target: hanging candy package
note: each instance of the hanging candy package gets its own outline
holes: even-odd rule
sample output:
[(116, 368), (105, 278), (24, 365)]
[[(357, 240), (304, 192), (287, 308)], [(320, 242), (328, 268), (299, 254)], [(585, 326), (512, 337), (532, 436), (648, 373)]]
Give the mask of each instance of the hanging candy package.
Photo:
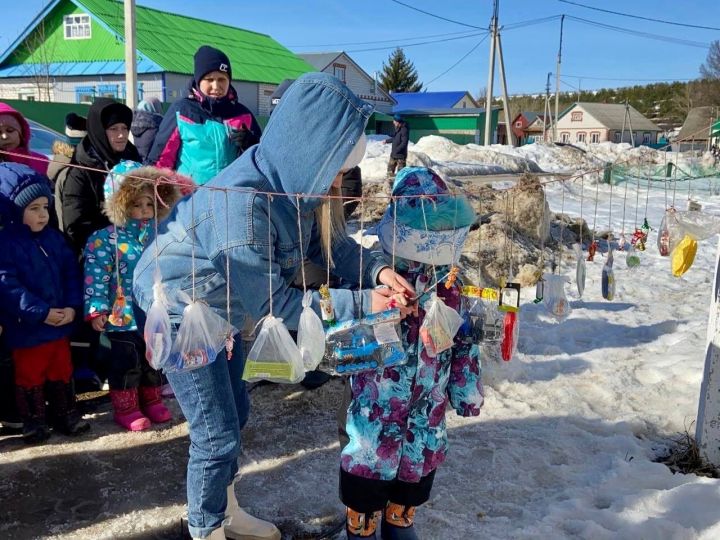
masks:
[(684, 235), (682, 231), (676, 215), (676, 210), (670, 207), (665, 213), (658, 231), (658, 235), (657, 244), (659, 252), (661, 256), (669, 256), (672, 252), (677, 244)]
[(636, 251), (636, 246), (631, 245), (627, 250), (625, 260), (626, 264), (629, 269), (636, 269), (641, 263), (641, 258), (639, 252), (640, 251)]
[(616, 286), (613, 268), (613, 256), (612, 249), (608, 251), (607, 259), (602, 271), (601, 284), (601, 289), (603, 298), (609, 301), (613, 300), (615, 295)]
[(301, 381), (305, 374), (302, 353), (292, 338), (282, 319), (269, 315), (262, 320), (261, 328), (247, 357), (242, 378), (248, 382), (256, 382), (262, 380), (293, 384)]
[(544, 304), (549, 313), (561, 321), (567, 318), (570, 313), (571, 309), (565, 293), (564, 285), (569, 281), (567, 277), (555, 274), (545, 274), (543, 278), (545, 282)]
[(679, 277), (686, 273), (692, 265), (697, 251), (697, 241), (689, 235), (685, 235), (672, 252), (671, 261), (671, 267), (672, 273), (675, 277)]
[(108, 323), (114, 326), (122, 327), (130, 323), (133, 319), (130, 309), (131, 309), (127, 302), (122, 285), (116, 288), (116, 297), (112, 307), (110, 315), (108, 317)]
[(577, 259), (576, 264), (576, 285), (579, 297), (582, 298), (584, 292), (586, 279), (586, 266), (585, 259), (583, 253), (582, 248), (579, 244), (575, 244), (574, 248), (576, 255)]
[(504, 361), (510, 361), (516, 352), (519, 333), (519, 327), (518, 312), (506, 312), (503, 321), (503, 329), (501, 347), (501, 356)]
[(330, 357), (333, 373), (340, 375), (351, 375), (355, 373), (402, 365), (408, 361), (400, 336), (399, 327), (401, 316), (399, 309), (391, 309), (381, 312), (372, 314), (360, 319), (356, 319), (340, 322), (327, 331), (327, 349)]
[(228, 322), (211, 310), (207, 303), (200, 300), (193, 301), (187, 294), (181, 291), (177, 296), (180, 301), (187, 304), (183, 312), (183, 317), (170, 353), (165, 371), (185, 371), (202, 367), (214, 361), (218, 355), (225, 346), (227, 335), (237, 333), (236, 329)]
[(452, 347), (455, 336), (459, 330), (463, 323), (462, 317), (453, 309), (447, 306), (436, 294), (432, 294), (430, 299), (424, 305), (426, 314), (420, 329), (420, 336), (428, 356), (434, 357)]
[(322, 321), (312, 308), (312, 291), (307, 291), (304, 295), (302, 303), (303, 310), (300, 316), (297, 337), (297, 344), (302, 356), (305, 371), (311, 371), (316, 369), (323, 358), (325, 351), (325, 333)]
[(165, 369), (170, 353), (172, 345), (171, 324), (167, 308), (168, 304), (163, 285), (157, 274), (153, 286), (153, 301), (147, 313), (144, 331), (144, 338), (146, 346), (146, 358), (149, 364), (156, 370)]

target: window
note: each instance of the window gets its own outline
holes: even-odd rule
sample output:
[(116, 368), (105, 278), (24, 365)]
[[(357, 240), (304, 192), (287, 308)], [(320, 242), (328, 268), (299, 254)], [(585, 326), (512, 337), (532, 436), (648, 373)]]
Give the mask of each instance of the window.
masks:
[(593, 143), (599, 143), (600, 137), (600, 133), (598, 132), (591, 132), (590, 135), (590, 142)]
[(644, 132), (643, 135), (643, 144), (647, 144), (651, 143), (651, 133), (649, 132)]
[(582, 122), (583, 118), (583, 112), (581, 111), (571, 112), (571, 122)]
[(98, 92), (98, 96), (101, 97), (116, 99), (119, 97), (119, 88), (117, 84), (109, 84), (105, 85), (99, 85), (97, 90)]
[(617, 131), (613, 133), (613, 141), (616, 143), (620, 143), (621, 141), (621, 133)]
[(75, 88), (76, 100), (77, 103), (86, 104), (92, 104), (94, 100), (95, 96), (95, 86), (79, 86)]
[(333, 64), (333, 75), (343, 82), (346, 82), (346, 66), (342, 64)]
[(561, 135), (561, 142), (565, 143), (569, 143), (570, 137), (570, 133), (566, 132), (562, 132)]
[(585, 143), (586, 141), (586, 133), (584, 132), (578, 132), (576, 135), (576, 141), (581, 143)]
[(64, 16), (64, 37), (67, 40), (82, 39), (91, 39), (91, 27), (90, 16), (85, 14), (75, 14), (73, 15)]
[(18, 94), (18, 98), (19, 100), (28, 101), (36, 101), (36, 98), (34, 90), (21, 90)]

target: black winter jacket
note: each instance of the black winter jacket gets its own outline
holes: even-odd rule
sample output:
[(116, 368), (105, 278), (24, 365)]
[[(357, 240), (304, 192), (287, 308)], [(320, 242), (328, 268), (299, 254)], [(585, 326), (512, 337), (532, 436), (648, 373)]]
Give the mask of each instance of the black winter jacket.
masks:
[(394, 159), (406, 159), (408, 152), (409, 132), (407, 124), (404, 122), (396, 129), (392, 139), (391, 155), (390, 157)]
[(163, 119), (162, 115), (154, 113), (150, 113), (145, 111), (135, 111), (130, 131), (132, 132), (134, 144), (138, 151), (143, 162), (147, 159), (157, 134), (158, 130)]

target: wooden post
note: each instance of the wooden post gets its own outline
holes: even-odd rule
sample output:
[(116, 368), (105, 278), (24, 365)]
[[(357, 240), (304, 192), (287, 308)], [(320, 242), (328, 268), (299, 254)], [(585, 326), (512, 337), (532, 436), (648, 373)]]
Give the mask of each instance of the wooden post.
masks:
[(134, 111), (137, 105), (138, 90), (137, 77), (136, 33), (135, 16), (135, 0), (124, 0), (124, 22), (125, 44), (125, 60), (126, 82), (126, 104), (130, 109)]
[(696, 428), (696, 440), (701, 456), (716, 467), (720, 467), (720, 316), (720, 240), (718, 244), (715, 271), (715, 276), (710, 305), (707, 334), (707, 341), (704, 372), (700, 395)]

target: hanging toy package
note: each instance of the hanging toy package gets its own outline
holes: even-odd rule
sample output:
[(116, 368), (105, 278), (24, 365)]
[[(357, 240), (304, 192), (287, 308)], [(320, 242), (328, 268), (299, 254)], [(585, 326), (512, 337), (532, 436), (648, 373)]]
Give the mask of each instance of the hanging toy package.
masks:
[(262, 380), (280, 383), (288, 383), (293, 384), (299, 382), (304, 378), (305, 372), (303, 365), (302, 353), (292, 338), (282, 319), (269, 315), (262, 320), (261, 328), (247, 357), (242, 378), (248, 382), (256, 382)]
[(111, 313), (108, 317), (108, 323), (114, 326), (122, 327), (130, 323), (133, 319), (130, 309), (125, 296), (124, 291), (122, 286), (118, 286), (116, 290), (116, 298), (111, 309)]
[(463, 323), (462, 317), (453, 309), (447, 306), (436, 294), (432, 294), (430, 299), (424, 305), (426, 314), (420, 329), (420, 335), (424, 346), (428, 356), (434, 357), (452, 347), (455, 336), (459, 330)]
[(627, 249), (625, 260), (626, 264), (629, 269), (636, 269), (641, 263), (640, 252), (636, 250), (637, 246), (632, 245)]
[(545, 288), (545, 282), (543, 279), (542, 274), (538, 279), (536, 283), (536, 289), (535, 298), (533, 302), (537, 304), (543, 301)]
[(607, 259), (602, 271), (601, 284), (602, 295), (604, 299), (610, 301), (614, 299), (616, 286), (613, 268), (613, 256), (612, 249), (608, 251)]
[(576, 264), (576, 285), (579, 297), (582, 298), (584, 292), (586, 279), (586, 264), (581, 245), (579, 244), (575, 244), (574, 247), (577, 259)]
[(144, 331), (144, 338), (146, 346), (146, 358), (149, 364), (156, 370), (165, 369), (170, 353), (172, 345), (171, 324), (167, 308), (167, 299), (165, 294), (164, 287), (157, 272), (153, 286), (153, 301), (147, 313)]
[(544, 299), (544, 304), (550, 314), (560, 320), (567, 318), (570, 313), (571, 309), (565, 293), (564, 285), (569, 281), (567, 277), (555, 274), (545, 274), (543, 278), (546, 284)]
[(333, 306), (328, 284), (320, 285), (319, 291), (320, 297), (320, 305), (322, 318), (322, 322), (327, 326), (331, 326), (336, 323)]
[(224, 347), (228, 333), (237, 333), (236, 329), (228, 322), (211, 310), (207, 303), (200, 300), (193, 301), (187, 294), (181, 291), (177, 296), (180, 301), (187, 304), (183, 312), (183, 317), (174, 343), (171, 350), (166, 371), (186, 371), (202, 367), (214, 361)]
[(658, 236), (657, 243), (659, 252), (661, 256), (669, 256), (684, 235), (682, 231), (676, 215), (676, 210), (670, 207), (665, 213), (658, 231)]
[(325, 333), (322, 321), (312, 308), (312, 291), (307, 291), (304, 295), (302, 303), (303, 310), (300, 316), (297, 337), (297, 343), (301, 353), (304, 367), (306, 371), (311, 371), (316, 369), (323, 358), (325, 350)]
[(327, 346), (334, 373), (340, 375), (351, 375), (359, 372), (376, 370), (380, 368), (398, 366), (407, 363), (407, 356), (404, 350), (399, 332), (399, 325), (401, 318), (400, 311), (396, 309), (391, 309), (382, 312), (371, 314), (361, 319), (352, 319), (337, 324), (327, 331)]

